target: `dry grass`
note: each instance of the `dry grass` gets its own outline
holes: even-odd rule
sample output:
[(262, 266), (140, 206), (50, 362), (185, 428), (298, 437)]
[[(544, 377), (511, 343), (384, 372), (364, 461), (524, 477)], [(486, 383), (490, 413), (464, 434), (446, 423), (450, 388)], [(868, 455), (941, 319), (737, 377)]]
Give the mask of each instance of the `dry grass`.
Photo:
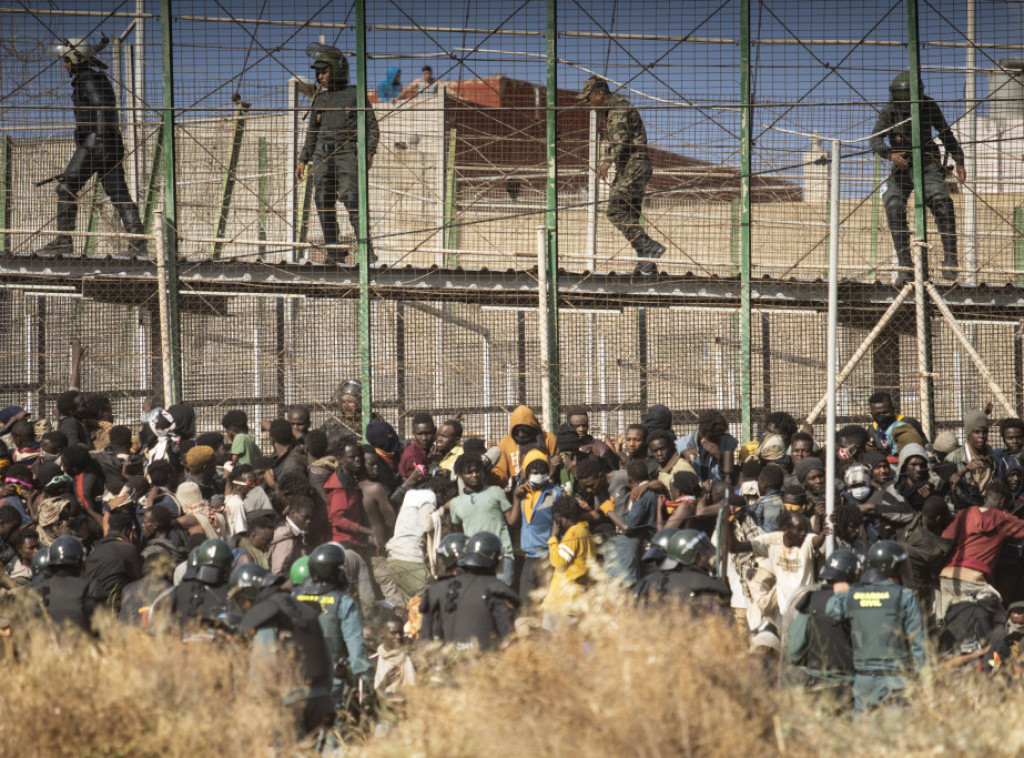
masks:
[[(345, 754), (427, 758), (489, 755), (680, 756), (850, 755), (889, 756), (1024, 755), (1024, 674), (1005, 670), (995, 677), (938, 667), (929, 685), (912, 690), (908, 707), (883, 709), (864, 717), (834, 716), (797, 692), (776, 689), (774, 674), (746, 650), (745, 638), (718, 618), (694, 618), (683, 608), (641, 611), (610, 591), (597, 592), (589, 616), (552, 634), (534, 630), (495, 654), (471, 655), (426, 646), (416, 651), (420, 685), (408, 692), (403, 716), (390, 734), (347, 749)], [(85, 643), (70, 653), (55, 654), (48, 635), (38, 632), (20, 646), (20, 660), (4, 664), (5, 691), (0, 720), (0, 756), (244, 756), (308, 754), (307, 748), (294, 742), (288, 713), (280, 706), (283, 677), (280, 671), (253, 672), (244, 648), (154, 638), (111, 625), (100, 643)]]
[(38, 626), (20, 636), (17, 661), (3, 661), (4, 696), (0, 714), (0, 756), (219, 756), (283, 755), (293, 751), (294, 737), (288, 717), (281, 707), (282, 672), (250, 667), (250, 655), (244, 648), (153, 637), (134, 629), (123, 629), (112, 618), (103, 625), (103, 639), (99, 643), (65, 632), (60, 652), (55, 652), (52, 635)]

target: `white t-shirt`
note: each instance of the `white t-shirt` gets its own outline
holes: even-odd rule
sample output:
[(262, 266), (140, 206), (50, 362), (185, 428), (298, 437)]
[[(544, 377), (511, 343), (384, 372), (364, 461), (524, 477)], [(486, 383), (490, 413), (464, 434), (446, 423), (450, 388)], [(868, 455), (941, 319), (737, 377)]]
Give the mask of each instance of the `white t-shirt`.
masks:
[(782, 532), (771, 532), (751, 539), (750, 543), (753, 554), (767, 559), (776, 578), (776, 592), (780, 615), (785, 616), (790, 603), (800, 588), (815, 581), (815, 558), (817, 551), (813, 544), (814, 534), (808, 534), (801, 546), (789, 548), (784, 545)]
[(386, 545), (388, 559), (415, 562), (425, 562), (425, 535), (433, 529), (431, 515), (437, 508), (436, 494), (431, 489), (415, 489), (407, 492), (396, 519), (393, 536)]

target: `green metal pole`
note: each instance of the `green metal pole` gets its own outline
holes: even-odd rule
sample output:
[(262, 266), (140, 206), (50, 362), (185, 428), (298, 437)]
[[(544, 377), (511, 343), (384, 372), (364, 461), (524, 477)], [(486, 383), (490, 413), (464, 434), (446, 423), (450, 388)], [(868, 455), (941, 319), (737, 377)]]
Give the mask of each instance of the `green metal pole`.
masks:
[(162, 357), (170, 363), (171, 398), (164, 401), (170, 404), (180, 403), (182, 399), (182, 382), (180, 340), (180, 320), (178, 304), (177, 237), (177, 204), (176, 197), (174, 89), (173, 37), (172, 30), (172, 0), (161, 0), (162, 68), (163, 107), (162, 112), (162, 135), (164, 182), (164, 212), (162, 232), (164, 239), (168, 325), (170, 336), (170, 354)]
[[(258, 185), (258, 238), (262, 241), (267, 240), (268, 219), (269, 213), (268, 188), (268, 145), (265, 137), (260, 137), (258, 143), (258, 170), (259, 174)], [(259, 258), (263, 259), (266, 254), (266, 245), (260, 245), (258, 249)]]
[[(927, 236), (923, 173), (923, 133), (921, 117), (921, 92), (918, 8), (917, 0), (906, 0), (912, 125), (912, 156), (913, 164), (915, 237), (926, 242)], [(933, 436), (932, 422), (934, 418), (934, 394), (931, 327), (931, 310), (928, 298), (923, 296), (923, 303), (918, 304), (918, 337), (924, 344), (918, 347), (921, 354), (921, 402), (924, 431), (929, 438)], [(922, 282), (929, 280), (926, 249), (921, 249), (921, 261), (920, 270)]]
[(214, 227), (214, 241), (211, 248), (211, 255), (213, 259), (219, 259), (224, 245), (222, 238), (226, 230), (230, 214), (230, 209), (235, 181), (235, 177), (245, 130), (245, 117), (250, 104), (238, 99), (237, 102), (229, 152), (222, 182), (221, 198), (217, 216)]
[(369, 231), (368, 198), (369, 200), (367, 141), (367, 72), (365, 0), (356, 0), (357, 99), (359, 220), (358, 225), (359, 289), (358, 322), (360, 357), (360, 371), (362, 386), (362, 416), (364, 429), (371, 422), (372, 402), (371, 321), (368, 248)]
[[(456, 163), (457, 129), (452, 127), (449, 131), (449, 139), (447, 148), (445, 186), (445, 204), (444, 208), (445, 228), (444, 246), (449, 251), (457, 249), (458, 243), (458, 231), (456, 223), (457, 211), (457, 184)], [(453, 253), (446, 253), (444, 257), (444, 264), (446, 268), (455, 268), (457, 264), (457, 255)]]
[(546, 23), (546, 53), (547, 57), (546, 104), (547, 181), (546, 186), (547, 206), (546, 227), (547, 283), (548, 287), (549, 399), (553, 424), (559, 417), (559, 400), (560, 396), (559, 371), (558, 260), (557, 241), (558, 219), (557, 154), (557, 98), (558, 94), (557, 65), (557, 12), (556, 0), (547, 0)]
[(746, 441), (752, 438), (751, 397), (752, 390), (751, 371), (751, 186), (752, 124), (750, 81), (751, 55), (750, 28), (750, 0), (740, 0), (741, 33), (740, 50), (741, 144), (740, 189), (740, 317), (739, 332), (741, 346), (740, 365), (740, 386), (741, 440)]
[[(9, 135), (3, 135), (0, 139), (0, 228), (7, 229), (11, 226), (12, 206), (11, 202), (13, 142)], [(0, 231), (0, 254), (5, 254), (9, 252), (10, 244), (10, 236)]]
[(738, 198), (730, 202), (730, 260), (732, 275), (739, 275), (740, 271), (740, 202)]
[(875, 154), (873, 168), (873, 185), (874, 189), (871, 207), (870, 252), (870, 268), (869, 279), (875, 282), (877, 278), (877, 268), (879, 237), (881, 202), (881, 157)]

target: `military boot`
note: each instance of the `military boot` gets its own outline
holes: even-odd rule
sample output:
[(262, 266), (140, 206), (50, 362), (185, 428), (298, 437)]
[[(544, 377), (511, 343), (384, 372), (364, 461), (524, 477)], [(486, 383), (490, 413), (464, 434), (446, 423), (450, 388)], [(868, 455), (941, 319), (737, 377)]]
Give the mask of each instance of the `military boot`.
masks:
[(633, 271), (633, 275), (647, 276), (656, 275), (658, 272), (658, 267), (653, 261), (647, 260), (638, 261)]
[(637, 253), (638, 257), (652, 259), (659, 259), (666, 251), (666, 246), (654, 240), (645, 233), (641, 237), (638, 246)]
[[(134, 204), (118, 205), (117, 210), (126, 233), (141, 235), (145, 233), (137, 208)], [(128, 247), (130, 254), (138, 256), (146, 256), (148, 247), (148, 239), (134, 238), (128, 241)]]
[(58, 202), (57, 207), (56, 227), (59, 234), (54, 240), (36, 251), (38, 254), (49, 255), (72, 255), (74, 251), (73, 240), (69, 233), (75, 230), (78, 207), (74, 196), (63, 183), (59, 183), (57, 189)]

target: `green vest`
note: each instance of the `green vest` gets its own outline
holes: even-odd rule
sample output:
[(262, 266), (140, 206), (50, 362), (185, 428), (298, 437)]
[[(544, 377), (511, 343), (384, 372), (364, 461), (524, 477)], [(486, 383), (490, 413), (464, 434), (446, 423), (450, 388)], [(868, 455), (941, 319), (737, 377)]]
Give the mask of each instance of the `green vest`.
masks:
[(895, 672), (911, 669), (913, 661), (910, 647), (904, 627), (904, 613), (902, 609), (903, 593), (909, 591), (895, 583), (887, 581), (853, 587), (849, 592), (847, 610), (850, 623), (854, 667), (857, 672)]

